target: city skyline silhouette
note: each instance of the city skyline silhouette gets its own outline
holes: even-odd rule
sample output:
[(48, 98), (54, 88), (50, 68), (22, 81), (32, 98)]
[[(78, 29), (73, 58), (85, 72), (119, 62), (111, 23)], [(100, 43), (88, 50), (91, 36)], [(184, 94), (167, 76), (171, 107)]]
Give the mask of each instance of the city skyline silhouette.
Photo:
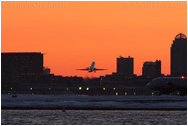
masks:
[[(44, 67), (50, 68), (52, 73), (56, 75), (68, 76), (95, 77), (103, 76), (107, 74), (112, 74), (112, 72), (116, 72), (116, 59), (120, 54), (124, 57), (130, 56), (134, 58), (134, 74), (142, 75), (142, 69), (144, 61), (152, 61), (161, 60), (161, 73), (166, 75), (170, 73), (170, 48), (176, 35), (180, 33), (187, 35), (187, 8), (185, 7), (186, 1), (182, 2), (169, 1), (163, 2), (153, 2), (155, 1), (139, 2), (136, 1), (132, 2), (121, 1), (117, 2), (104, 2), (100, 1), (84, 2), (72, 2), (68, 1), (64, 2), (58, 1), (60, 2), (39, 2), (12, 1), (10, 2), (2, 1), (2, 31), (1, 52), (40, 52), (44, 53)], [(102, 68), (109, 69), (106, 71), (98, 71), (95, 73), (90, 73), (83, 71), (76, 71), (75, 69), (89, 66), (92, 61), (96, 62), (96, 68)]]

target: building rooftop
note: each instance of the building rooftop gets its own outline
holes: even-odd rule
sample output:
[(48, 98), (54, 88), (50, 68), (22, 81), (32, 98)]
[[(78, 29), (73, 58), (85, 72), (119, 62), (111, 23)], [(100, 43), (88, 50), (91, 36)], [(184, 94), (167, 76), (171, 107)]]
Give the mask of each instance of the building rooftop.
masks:
[(176, 35), (175, 39), (187, 39), (186, 35), (185, 35), (181, 33), (180, 33)]

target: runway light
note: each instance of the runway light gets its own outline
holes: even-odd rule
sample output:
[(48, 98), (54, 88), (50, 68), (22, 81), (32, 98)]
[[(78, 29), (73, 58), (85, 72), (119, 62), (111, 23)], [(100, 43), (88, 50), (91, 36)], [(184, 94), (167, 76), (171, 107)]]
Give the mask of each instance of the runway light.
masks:
[(136, 92), (134, 92), (134, 95), (136, 95)]
[(79, 87), (79, 90), (82, 90), (82, 87)]

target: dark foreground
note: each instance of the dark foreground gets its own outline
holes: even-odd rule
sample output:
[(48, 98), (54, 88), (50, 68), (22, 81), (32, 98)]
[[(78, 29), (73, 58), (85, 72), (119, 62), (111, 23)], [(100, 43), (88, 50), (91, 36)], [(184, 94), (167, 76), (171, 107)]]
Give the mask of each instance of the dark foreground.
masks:
[(107, 125), (105, 124), (112, 125), (187, 125), (187, 111), (171, 110), (172, 111), (148, 110), (66, 110), (66, 113), (61, 110), (1, 110), (1, 124), (4, 125), (36, 125), (34, 124), (43, 125), (96, 125)]

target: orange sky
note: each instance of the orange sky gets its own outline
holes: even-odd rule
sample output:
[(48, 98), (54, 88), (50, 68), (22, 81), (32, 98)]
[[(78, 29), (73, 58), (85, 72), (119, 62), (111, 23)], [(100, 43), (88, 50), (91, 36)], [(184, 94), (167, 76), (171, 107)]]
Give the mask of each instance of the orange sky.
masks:
[[(117, 2), (104, 2), (100, 1), (84, 2), (72, 2), (68, 1), (62, 2), (61, 1), (55, 2), (26, 2), (22, 1), (12, 2), (1, 1), (1, 52), (40, 52), (45, 53), (44, 58), (44, 66), (50, 68), (52, 73), (56, 75), (69, 76), (96, 77), (114, 72), (116, 72), (116, 59), (120, 54), (124, 57), (130, 56), (134, 58), (134, 74), (141, 75), (142, 71), (143, 62), (148, 61), (154, 61), (157, 59), (162, 61), (162, 73), (166, 74), (170, 74), (170, 47), (176, 35), (181, 32), (187, 35), (187, 2), (153, 2), (149, 1), (145, 2), (127, 2), (123, 1)], [(85, 71), (76, 71), (75, 69), (90, 67), (92, 61), (96, 62), (95, 68), (100, 68), (109, 69), (106, 71), (98, 71), (95, 73), (89, 73)]]

